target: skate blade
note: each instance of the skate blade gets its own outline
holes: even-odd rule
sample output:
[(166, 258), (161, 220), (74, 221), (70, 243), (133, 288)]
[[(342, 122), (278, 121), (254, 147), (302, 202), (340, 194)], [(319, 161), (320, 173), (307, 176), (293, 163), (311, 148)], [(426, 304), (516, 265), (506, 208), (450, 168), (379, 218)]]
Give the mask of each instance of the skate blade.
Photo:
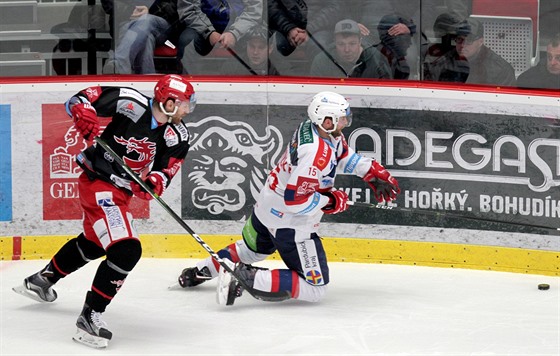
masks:
[[(220, 267), (218, 277), (218, 281), (216, 293), (216, 300), (219, 305), (232, 305), (228, 303), (229, 286), (233, 277), (231, 273), (227, 272), (221, 265)], [(224, 259), (224, 261), (232, 270), (235, 268), (235, 264), (228, 259)]]
[(79, 343), (86, 345), (86, 346), (99, 349), (108, 347), (109, 339), (104, 338), (97, 336), (92, 335), (81, 329), (77, 327), (77, 333), (73, 336), (73, 340)]
[(168, 290), (172, 290), (183, 289), (180, 285), (179, 283), (175, 283), (173, 284), (169, 286), (168, 285)]
[(23, 284), (19, 286), (17, 286), (12, 288), (13, 291), (19, 294), (29, 298), (36, 301), (43, 303), (47, 303), (49, 302), (45, 300), (40, 298), (38, 294), (26, 288), (27, 287)]

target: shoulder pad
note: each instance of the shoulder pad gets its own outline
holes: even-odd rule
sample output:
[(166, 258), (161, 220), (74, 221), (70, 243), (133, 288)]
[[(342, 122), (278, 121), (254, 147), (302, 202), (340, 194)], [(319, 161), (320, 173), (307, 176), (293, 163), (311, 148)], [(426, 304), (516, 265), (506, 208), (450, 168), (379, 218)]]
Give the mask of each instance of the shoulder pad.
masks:
[(309, 144), (309, 143), (313, 143), (315, 139), (314, 136), (313, 128), (313, 124), (311, 121), (307, 120), (301, 124), (299, 131), (299, 141), (300, 145)]
[(182, 123), (167, 125), (165, 129), (164, 137), (167, 147), (171, 147), (176, 145), (182, 142), (188, 142), (189, 138), (188, 128)]

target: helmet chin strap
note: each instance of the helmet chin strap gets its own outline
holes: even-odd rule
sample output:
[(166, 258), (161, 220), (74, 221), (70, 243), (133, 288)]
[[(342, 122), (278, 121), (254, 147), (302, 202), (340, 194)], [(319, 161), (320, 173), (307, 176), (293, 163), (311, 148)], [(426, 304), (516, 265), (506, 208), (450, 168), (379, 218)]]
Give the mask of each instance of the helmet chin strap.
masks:
[(164, 107), (163, 103), (159, 102), (159, 106), (161, 110), (164, 114), (168, 116), (168, 123), (171, 123), (172, 121), (172, 116), (175, 115), (178, 109), (178, 106), (176, 105), (174, 106), (174, 110), (171, 112), (166, 111)]

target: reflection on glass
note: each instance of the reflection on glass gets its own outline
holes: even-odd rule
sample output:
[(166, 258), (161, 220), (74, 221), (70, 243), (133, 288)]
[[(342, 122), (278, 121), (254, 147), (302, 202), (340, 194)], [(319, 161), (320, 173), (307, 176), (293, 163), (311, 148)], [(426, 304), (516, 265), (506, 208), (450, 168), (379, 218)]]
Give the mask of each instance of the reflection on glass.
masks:
[[(171, 73), (217, 75), (261, 75), (350, 77), (444, 81), (513, 86), (518, 78), (518, 86), (534, 88), (554, 88), (556, 83), (554, 39), (560, 27), (560, 2), (543, 0), (219, 0), (80, 0), (28, 0), (12, 1), (0, 0), (0, 76)], [(389, 76), (355, 68), (357, 51), (369, 59), (378, 57), (375, 53), (380, 52), (389, 65)], [(359, 47), (356, 41), (335, 34), (335, 26), (342, 20), (351, 20), (358, 24), (360, 32)], [(482, 22), (482, 36), (477, 38), (473, 33), (458, 36), (456, 27), (461, 22), (473, 27), (468, 18)], [(520, 49), (508, 44), (523, 36), (526, 48)], [(253, 36), (254, 28), (265, 25), (264, 35)], [(522, 19), (520, 27), (513, 23), (513, 18)], [(510, 66), (514, 69), (513, 79)]]

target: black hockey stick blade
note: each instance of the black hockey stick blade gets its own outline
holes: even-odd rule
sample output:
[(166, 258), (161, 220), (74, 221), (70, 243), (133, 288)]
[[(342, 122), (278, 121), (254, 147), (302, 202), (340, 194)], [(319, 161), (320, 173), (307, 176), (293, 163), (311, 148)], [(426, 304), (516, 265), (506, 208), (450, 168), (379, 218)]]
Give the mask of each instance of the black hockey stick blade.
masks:
[(352, 205), (358, 207), (370, 208), (388, 211), (405, 212), (415, 214), (427, 215), (441, 217), (451, 217), (460, 219), (480, 221), (505, 224), (549, 230), (560, 231), (560, 228), (518, 222), (493, 219), (454, 213), (451, 211), (440, 211), (420, 209), (413, 209), (401, 207), (395, 205), (375, 204), (360, 202), (348, 201), (348, 205)]
[(245, 290), (255, 298), (260, 300), (273, 302), (286, 300), (291, 298), (289, 291), (275, 292), (266, 292), (255, 289), (248, 285), (245, 280), (239, 278), (236, 274), (212, 248), (205, 243), (200, 236), (173, 211), (162, 198), (155, 194), (151, 188), (142, 180), (140, 176), (129, 167), (126, 164), (112, 149), (103, 139), (96, 137), (95, 140), (106, 152), (110, 154), (115, 161), (125, 170), (127, 174), (158, 202), (166, 212), (186, 230), (212, 257), (217, 262), (228, 272), (232, 274), (239, 282)]

